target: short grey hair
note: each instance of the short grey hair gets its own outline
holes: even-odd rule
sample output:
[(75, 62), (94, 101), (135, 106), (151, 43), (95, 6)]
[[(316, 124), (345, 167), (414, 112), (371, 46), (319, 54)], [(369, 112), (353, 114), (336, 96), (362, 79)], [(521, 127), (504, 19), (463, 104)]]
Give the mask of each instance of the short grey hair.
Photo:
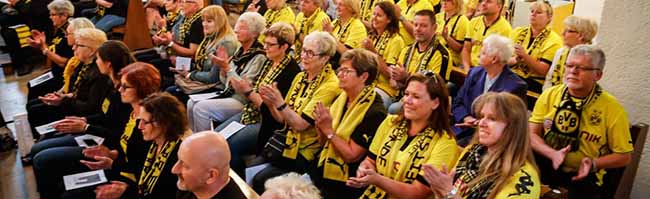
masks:
[(246, 24), (248, 28), (248, 31), (254, 34), (255, 35), (259, 36), (264, 30), (266, 26), (266, 19), (261, 15), (257, 12), (245, 12), (238, 18), (237, 23), (242, 23), (242, 22)]
[(568, 17), (564, 20), (565, 29), (573, 29), (579, 34), (583, 36), (583, 42), (586, 43), (591, 44), (592, 40), (596, 35), (598, 31), (598, 25), (596, 21), (592, 19), (573, 15)]
[(54, 0), (47, 5), (48, 10), (51, 11), (55, 12), (57, 14), (67, 14), (68, 17), (70, 17), (74, 15), (74, 11), (75, 9), (73, 4), (68, 0)]
[(305, 37), (303, 43), (303, 47), (305, 43), (314, 42), (317, 44), (318, 48), (318, 53), (323, 54), (328, 56), (332, 56), (335, 54), (337, 41), (330, 33), (321, 31), (314, 31)]
[(514, 50), (514, 45), (513, 41), (509, 38), (496, 34), (492, 34), (486, 38), (483, 42), (482, 48), (486, 49), (487, 54), (492, 56), (496, 56), (501, 64), (506, 64), (508, 60), (512, 57)]
[(292, 172), (287, 174), (280, 176), (272, 178), (265, 182), (265, 187), (266, 191), (274, 195), (280, 199), (292, 199), (296, 198), (307, 199), (318, 199), (322, 198), (318, 189), (308, 180), (303, 179), (298, 173)]
[(75, 18), (68, 21), (69, 25), (67, 26), (70, 28), (74, 31), (85, 28), (95, 28), (94, 24), (88, 19), (84, 17), (78, 17), (80, 18)]
[(569, 51), (568, 59), (574, 56), (587, 56), (591, 62), (593, 68), (594, 67), (600, 69), (601, 71), (604, 70), (606, 59), (604, 51), (598, 47), (594, 45), (581, 44), (572, 48), (570, 52)]
[(101, 30), (94, 28), (83, 28), (81, 29), (75, 30), (75, 40), (83, 39), (89, 41), (88, 45), (94, 49), (96, 49), (100, 47), (103, 43), (107, 41), (107, 37), (105, 33)]

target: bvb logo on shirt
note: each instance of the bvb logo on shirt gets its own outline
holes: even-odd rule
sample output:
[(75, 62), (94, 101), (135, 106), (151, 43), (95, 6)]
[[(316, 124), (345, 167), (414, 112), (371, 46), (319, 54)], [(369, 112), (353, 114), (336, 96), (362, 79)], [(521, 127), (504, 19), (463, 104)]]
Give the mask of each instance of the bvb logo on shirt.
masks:
[(600, 124), (602, 120), (600, 115), (602, 114), (602, 111), (598, 110), (594, 110), (590, 115), (590, 119), (589, 120), (592, 125), (596, 126), (600, 125)]
[(578, 114), (571, 110), (567, 109), (561, 109), (555, 116), (554, 120), (556, 125), (557, 125), (558, 129), (561, 133), (571, 133), (576, 131), (578, 127)]

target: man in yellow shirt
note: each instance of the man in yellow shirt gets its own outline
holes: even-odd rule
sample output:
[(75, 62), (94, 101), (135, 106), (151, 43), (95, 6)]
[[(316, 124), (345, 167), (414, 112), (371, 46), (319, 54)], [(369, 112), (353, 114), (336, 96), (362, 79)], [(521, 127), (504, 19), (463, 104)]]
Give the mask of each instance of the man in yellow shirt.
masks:
[(572, 48), (565, 65), (564, 84), (551, 87), (543, 92), (537, 102), (529, 120), (529, 125), (531, 136), (531, 145), (536, 153), (536, 158), (542, 178), (542, 183), (554, 186), (568, 187), (569, 198), (599, 198), (604, 176), (607, 168), (616, 168), (626, 166), (630, 161), (633, 148), (627, 118), (625, 111), (612, 95), (602, 89), (596, 82), (602, 78), (605, 61), (604, 51), (594, 46), (588, 45), (579, 45)]
[(398, 16), (400, 20), (400, 32), (399, 30), (400, 35), (403, 39), (405, 44), (409, 45), (415, 42), (414, 39), (414, 26), (413, 21), (417, 12), (421, 10), (432, 10), (433, 6), (431, 4), (429, 0), (401, 0), (396, 4), (398, 8)]
[(505, 37), (509, 37), (513, 28), (506, 19), (500, 15), (501, 11), (503, 8), (504, 0), (481, 0), (479, 3), (477, 8), (479, 16), (474, 17), (470, 22), (468, 31), (466, 36), (461, 54), (462, 62), (464, 70), (468, 72), (471, 67), (478, 65), (479, 59), (479, 55), (483, 39), (492, 34), (498, 34)]

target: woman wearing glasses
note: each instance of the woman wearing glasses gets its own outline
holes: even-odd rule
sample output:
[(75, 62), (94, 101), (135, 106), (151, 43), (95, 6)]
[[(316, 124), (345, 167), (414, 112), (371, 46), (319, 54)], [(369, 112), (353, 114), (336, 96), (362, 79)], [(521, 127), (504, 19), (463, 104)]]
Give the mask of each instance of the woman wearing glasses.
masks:
[(431, 197), (432, 193), (423, 177), (422, 165), (431, 164), (438, 168), (454, 164), (458, 154), (458, 149), (452, 132), (450, 128), (448, 92), (444, 80), (438, 75), (432, 72), (426, 72), (424, 76), (419, 73), (413, 75), (406, 80), (407, 86), (404, 92), (404, 106), (398, 115), (391, 115), (386, 118), (379, 127), (369, 148), (370, 153), (360, 165), (356, 173), (356, 177), (352, 177), (347, 181), (347, 185), (358, 188), (367, 187), (361, 197), (366, 198), (424, 198)]
[(367, 36), (367, 32), (363, 23), (360, 19), (360, 6), (358, 0), (336, 0), (336, 6), (338, 17), (332, 24), (326, 23), (323, 24), (323, 30), (330, 33), (335, 37), (337, 42), (336, 49), (336, 56), (333, 57), (332, 64), (334, 68), (338, 68), (338, 58), (347, 50), (361, 47), (362, 42)]
[(248, 79), (233, 77), (229, 80), (236, 94), (244, 97), (244, 102), (242, 112), (229, 118), (216, 128), (217, 131), (221, 131), (232, 123), (239, 123), (246, 126), (227, 140), (229, 144), (231, 153), (231, 168), (243, 177), (244, 175), (245, 164), (242, 156), (249, 154), (256, 154), (263, 145), (268, 139), (270, 135), (259, 134), (261, 128), (268, 130), (282, 128), (282, 125), (274, 120), (270, 111), (276, 108), (267, 103), (264, 103), (260, 93), (260, 88), (266, 86), (274, 84), (283, 96), (287, 93), (294, 77), (301, 71), (294, 59), (289, 53), (291, 46), (294, 42), (295, 34), (293, 27), (285, 23), (276, 23), (264, 31), (264, 48), (266, 55), (266, 61), (262, 62), (260, 69), (259, 76), (249, 83)]
[[(138, 123), (138, 128), (141, 132), (142, 140), (150, 145), (145, 144), (137, 146), (130, 146), (128, 147), (146, 151), (144, 156), (134, 157), (127, 159), (128, 163), (119, 170), (121, 174), (126, 171), (130, 171), (134, 172), (131, 178), (125, 178), (111, 181), (110, 183), (98, 186), (95, 190), (96, 198), (167, 198), (176, 194), (178, 177), (171, 172), (172, 167), (178, 160), (177, 153), (180, 145), (185, 134), (190, 133), (186, 112), (184, 105), (173, 96), (167, 93), (153, 93), (139, 102)], [(124, 142), (120, 139), (120, 143)]]
[(431, 165), (424, 165), (424, 177), (437, 198), (539, 198), (541, 184), (537, 167), (533, 155), (528, 131), (527, 112), (525, 103), (517, 96), (504, 92), (499, 93), (489, 92), (477, 98), (472, 108), (474, 113), (480, 119), (478, 123), (478, 136), (474, 136), (470, 144), (463, 151), (455, 167), (455, 172), (450, 172), (451, 167), (439, 169), (435, 168)]
[(317, 103), (313, 114), (319, 142), (324, 147), (317, 160), (315, 169), (310, 169), (309, 175), (314, 183), (321, 191), (324, 198), (356, 198), (361, 195), (364, 189), (349, 187), (345, 184), (348, 178), (356, 176), (356, 171), (359, 164), (366, 156), (376, 128), (386, 118), (386, 110), (383, 105), (380, 97), (375, 90), (373, 84), (377, 71), (378, 60), (372, 52), (361, 49), (353, 49), (346, 52), (342, 55), (340, 67), (337, 71), (339, 86), (343, 91), (328, 108), (322, 103)]
[(550, 66), (556, 51), (562, 46), (562, 39), (558, 34), (551, 30), (550, 24), (553, 14), (553, 7), (547, 2), (538, 2), (531, 3), (530, 10), (530, 25), (514, 29), (510, 36), (515, 44), (515, 57), (511, 58), (508, 63), (513, 71), (520, 77), (525, 80), (528, 85), (528, 89), (529, 93), (526, 101), (531, 111), (538, 97), (541, 93), (545, 78)]
[[(314, 127), (315, 123), (314, 110), (319, 103), (329, 107), (340, 91), (338, 84), (338, 80), (334, 71), (328, 63), (335, 50), (335, 40), (329, 33), (318, 31), (310, 34), (305, 38), (303, 48), (301, 52), (301, 61), (304, 71), (295, 76), (288, 93), (284, 95), (273, 85), (267, 85), (260, 88), (260, 98), (270, 107), (273, 118), (278, 122), (284, 124), (284, 128), (278, 128), (287, 138), (283, 140), (286, 145), (276, 157), (269, 157), (271, 165), (258, 173), (253, 179), (253, 188), (260, 193), (263, 193), (264, 182), (268, 179), (289, 172), (305, 173), (309, 162), (314, 161), (322, 146), (317, 139), (318, 135)], [(264, 129), (261, 134), (270, 134), (274, 131)]]

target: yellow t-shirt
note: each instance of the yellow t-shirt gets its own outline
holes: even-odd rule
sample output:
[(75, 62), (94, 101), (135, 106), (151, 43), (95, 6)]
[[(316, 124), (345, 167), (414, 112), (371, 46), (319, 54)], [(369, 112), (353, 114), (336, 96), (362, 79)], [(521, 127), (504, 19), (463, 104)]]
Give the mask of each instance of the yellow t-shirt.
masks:
[(479, 56), (482, 45), (483, 40), (488, 36), (492, 34), (498, 34), (505, 37), (509, 37), (512, 31), (511, 25), (506, 21), (504, 17), (500, 17), (497, 21), (490, 26), (486, 28), (484, 21), (484, 16), (479, 16), (473, 18), (470, 22), (468, 32), (466, 36), (465, 41), (469, 41), (472, 45), (471, 52), (471, 66), (479, 66)]
[[(327, 21), (327, 23), (331, 23), (329, 16), (318, 7), (317, 10), (309, 17), (305, 19), (304, 13), (300, 12), (296, 17), (296, 19), (293, 24), (296, 30), (296, 34), (300, 36), (306, 36), (310, 33), (316, 31), (323, 31), (323, 20)], [(295, 48), (296, 55), (300, 55), (301, 45), (302, 47), (302, 42), (299, 37), (296, 37)]]
[(352, 48), (360, 48), (362, 42), (367, 36), (367, 32), (363, 23), (357, 18), (351, 18), (343, 25), (338, 18), (334, 22), (334, 27), (332, 33), (337, 40), (346, 45)]
[[(579, 147), (577, 151), (569, 152), (566, 156), (562, 168), (566, 172), (576, 172), (583, 157), (588, 157), (594, 158), (613, 153), (631, 153), (633, 149), (626, 112), (613, 96), (604, 90), (585, 106), (581, 110), (579, 123), (572, 119), (578, 117), (571, 113), (563, 112), (564, 117), (558, 117), (558, 122), (553, 122), (555, 118), (555, 114), (562, 100), (566, 85), (559, 85), (550, 88), (544, 91), (539, 98), (528, 122), (544, 125), (544, 135), (546, 135), (552, 126), (548, 124), (556, 123), (562, 129), (566, 128), (570, 129), (579, 127)], [(605, 173), (605, 169), (600, 169), (597, 175), (600, 184)]]
[(375, 8), (377, 3), (384, 1), (388, 1), (392, 3), (394, 3), (394, 1), (392, 0), (360, 0), (360, 11), (359, 15), (361, 20), (370, 22)]
[[(421, 10), (432, 10), (433, 12), (433, 7), (430, 2), (429, 0), (417, 0), (414, 4), (408, 5), (406, 0), (402, 0), (397, 3), (401, 10), (401, 16), (402, 16), (407, 20), (413, 22), (413, 21), (415, 17), (415, 13)], [(400, 23), (399, 25), (400, 29), (400, 34), (402, 37), (405, 43), (405, 45), (409, 45), (413, 43), (414, 43), (414, 38), (412, 35), (408, 33), (401, 22)]]
[[(408, 137), (406, 132), (400, 133), (399, 129), (400, 123), (396, 124), (392, 121), (398, 116), (394, 115), (389, 115), (378, 128), (371, 144), (369, 150), (375, 157), (377, 173), (393, 180), (408, 183), (413, 183), (418, 176), (422, 176), (424, 172), (420, 169), (423, 164), (430, 164), (439, 169), (443, 165), (451, 165), (455, 163), (459, 153), (456, 143), (454, 138), (445, 132), (434, 132), (429, 134), (422, 132), (413, 137), (406, 147), (401, 151), (402, 146), (406, 144)], [(371, 185), (364, 191), (362, 198), (397, 198), (389, 195), (385, 191), (378, 187)]]
[[(438, 44), (434, 46), (434, 52), (430, 59), (424, 68), (424, 70), (429, 70), (438, 74), (446, 80), (449, 80), (452, 68), (452, 61), (449, 56), (449, 50), (442, 45)], [(404, 67), (405, 67), (409, 74), (420, 72), (420, 66), (421, 62), (425, 61), (428, 50), (422, 52), (416, 47), (417, 43), (415, 43), (405, 48), (403, 48), (400, 54), (398, 61)], [(408, 59), (409, 53), (410, 55), (412, 50), (412, 56)], [(405, 63), (408, 62), (408, 65)]]
[[(294, 79), (288, 93), (285, 97), (285, 100), (289, 100), (291, 95), (297, 95), (294, 105), (301, 104), (297, 110), (291, 107), (298, 115), (305, 116), (313, 119), (313, 112), (317, 102), (322, 102), (325, 106), (329, 107), (342, 90), (338, 86), (339, 82), (335, 73), (331, 68), (326, 71), (324, 78), (315, 90), (311, 97), (305, 97), (303, 96), (305, 88), (310, 86), (314, 81), (310, 82), (302, 89), (295, 89), (296, 86), (300, 86), (304, 75), (307, 73), (301, 71)], [(299, 153), (308, 160), (314, 160), (316, 153), (320, 151), (321, 146), (318, 142), (316, 128), (310, 128), (306, 130), (298, 132), (295, 136), (298, 137), (299, 143), (297, 143)], [(291, 150), (292, 146), (296, 146), (295, 143), (290, 143), (290, 135), (287, 135), (288, 148), (284, 150), (285, 157)], [(295, 90), (300, 90), (296, 93), (292, 92)]]
[[(287, 5), (284, 6), (284, 7), (278, 10), (267, 9), (263, 16), (266, 20), (266, 26), (267, 28), (274, 24), (278, 22), (283, 22), (289, 24), (293, 24), (295, 20), (295, 15), (292, 9)], [(264, 38), (266, 37), (262, 33), (258, 38), (259, 43), (264, 43)]]
[(462, 62), (460, 53), (453, 50), (448, 46), (447, 42), (441, 35), (444, 27), (447, 27), (448, 33), (451, 37), (457, 41), (462, 45), (465, 39), (469, 26), (469, 21), (466, 16), (459, 14), (451, 17), (447, 20), (445, 20), (445, 14), (446, 13), (443, 12), (436, 14), (437, 33), (436, 36), (441, 44), (446, 46), (449, 50), (454, 66), (461, 66)]
[[(535, 38), (531, 39), (532, 30), (529, 25), (523, 27), (519, 27), (513, 30), (510, 36), (514, 43), (522, 46), (533, 58), (551, 65), (554, 56), (557, 50), (563, 45), (562, 38), (549, 27), (551, 26), (546, 27), (544, 31)], [(545, 79), (546, 74), (536, 74), (531, 71), (528, 66), (522, 63), (519, 63), (511, 66), (512, 71), (528, 83), (529, 96), (534, 97), (538, 96), (541, 92)]]
[[(383, 39), (380, 37), (375, 37), (371, 36), (375, 48), (384, 60), (385, 63), (390, 66), (397, 63), (401, 50), (405, 47), (404, 43), (400, 35), (396, 33), (391, 36), (388, 40), (383, 42), (387, 45), (378, 45), (378, 41)], [(396, 97), (400, 91), (394, 88), (390, 84), (390, 77), (386, 77), (379, 73), (375, 82), (377, 83), (376, 86), (377, 87), (385, 92), (392, 97)]]

